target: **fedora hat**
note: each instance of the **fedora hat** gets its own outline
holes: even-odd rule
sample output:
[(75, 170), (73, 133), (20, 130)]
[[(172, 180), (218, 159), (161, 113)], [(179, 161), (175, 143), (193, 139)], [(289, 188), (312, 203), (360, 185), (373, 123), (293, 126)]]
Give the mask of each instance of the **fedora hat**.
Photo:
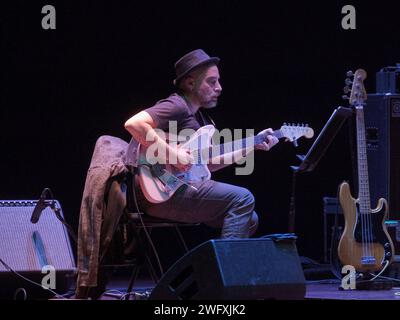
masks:
[(211, 57), (207, 54), (201, 49), (197, 49), (188, 53), (179, 59), (175, 64), (176, 77), (173, 82), (175, 86), (178, 86), (179, 82), (187, 75), (192, 71), (197, 68), (204, 65), (211, 63), (219, 64), (220, 59), (217, 57)]

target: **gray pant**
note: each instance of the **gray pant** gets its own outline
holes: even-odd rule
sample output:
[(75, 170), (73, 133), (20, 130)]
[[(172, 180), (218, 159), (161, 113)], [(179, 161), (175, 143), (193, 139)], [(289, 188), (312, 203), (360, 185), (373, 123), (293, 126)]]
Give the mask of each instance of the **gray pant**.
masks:
[(168, 201), (158, 204), (153, 204), (144, 200), (141, 194), (139, 202), (141, 207), (149, 215), (181, 222), (186, 222), (203, 223), (209, 226), (217, 228), (222, 228), (221, 234), (221, 238), (247, 238), (254, 234), (258, 225), (258, 217), (254, 210), (255, 201), (254, 197), (250, 191), (244, 188), (211, 180), (209, 180), (197, 186), (197, 191), (186, 186), (176, 192)]

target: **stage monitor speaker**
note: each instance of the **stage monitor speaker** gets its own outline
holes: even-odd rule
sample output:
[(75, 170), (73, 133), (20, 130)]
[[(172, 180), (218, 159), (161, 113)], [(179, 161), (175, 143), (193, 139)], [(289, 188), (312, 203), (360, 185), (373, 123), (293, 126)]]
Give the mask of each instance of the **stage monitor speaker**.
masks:
[(366, 131), (367, 153), (371, 202), (371, 206), (375, 207), (379, 198), (383, 197), (388, 201), (389, 207), (389, 219), (400, 220), (400, 95), (390, 94), (369, 94), (364, 110)]
[[(41, 285), (45, 276), (50, 275), (47, 265), (55, 269), (55, 285), (54, 291), (60, 294), (65, 293), (69, 288), (76, 273), (75, 261), (66, 228), (57, 218), (51, 208), (47, 207), (41, 213), (39, 221), (35, 224), (31, 223), (30, 219), (37, 202), (32, 200), (1, 200), (0, 205), (0, 259), (9, 267), (4, 266), (0, 261), (0, 297), (4, 299), (28, 299), (47, 298), (53, 296), (50, 292), (23, 279), (12, 271), (16, 272), (30, 280)], [(56, 205), (60, 208), (60, 204), (56, 200)], [(52, 284), (45, 281), (44, 283)]]
[(256, 238), (258, 239), (220, 240), (210, 240), (193, 249), (179, 260), (167, 271), (153, 290), (150, 296), (150, 300), (204, 300), (241, 299), (245, 300), (252, 299), (303, 299), (305, 295), (305, 279), (294, 240), (275, 241), (270, 239)]

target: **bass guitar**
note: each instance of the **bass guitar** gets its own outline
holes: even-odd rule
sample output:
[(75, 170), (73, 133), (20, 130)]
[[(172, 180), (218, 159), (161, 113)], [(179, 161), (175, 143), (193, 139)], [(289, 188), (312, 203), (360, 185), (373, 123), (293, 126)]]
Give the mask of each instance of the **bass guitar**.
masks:
[[(388, 266), (393, 258), (394, 250), (392, 241), (388, 233), (384, 222), (387, 217), (388, 204), (386, 200), (382, 198), (378, 200), (377, 208), (371, 210), (370, 199), (366, 145), (366, 135), (365, 131), (363, 106), (367, 96), (363, 83), (367, 75), (363, 69), (359, 69), (353, 74), (349, 72), (348, 76), (353, 76), (352, 86), (349, 99), (350, 104), (354, 110), (356, 118), (357, 154), (358, 176), (358, 199), (352, 197), (348, 183), (342, 183), (339, 188), (339, 201), (344, 214), (345, 224), (344, 230), (339, 242), (338, 249), (338, 255), (342, 264), (347, 265), (352, 265), (359, 272), (377, 272)], [(349, 78), (346, 83), (351, 83)], [(345, 88), (345, 92), (350, 90)]]

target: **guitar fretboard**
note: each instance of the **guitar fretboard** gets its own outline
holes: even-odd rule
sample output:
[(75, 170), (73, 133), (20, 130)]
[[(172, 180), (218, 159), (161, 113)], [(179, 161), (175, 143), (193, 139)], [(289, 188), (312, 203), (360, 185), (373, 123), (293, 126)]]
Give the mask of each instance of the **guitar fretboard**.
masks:
[[(266, 140), (266, 135), (262, 134), (258, 134), (258, 135), (236, 140), (226, 143), (213, 146), (209, 151), (209, 158), (211, 158), (240, 150), (244, 150), (248, 148), (252, 148), (256, 145), (260, 144)], [(272, 135), (279, 139), (285, 136), (283, 134), (280, 130), (276, 130), (270, 135)]]
[(356, 116), (357, 138), (358, 164), (359, 201), (360, 211), (363, 214), (370, 214), (370, 193), (369, 188), (368, 167), (366, 147), (366, 138), (364, 120), (363, 106), (356, 106)]
[[(254, 148), (255, 145), (260, 144), (267, 140), (266, 135), (262, 134), (257, 135), (244, 138), (221, 144), (215, 145), (209, 148), (205, 148), (202, 146), (207, 145), (206, 141), (203, 145), (201, 139), (198, 140), (197, 150), (192, 150), (192, 155), (195, 159), (196, 163), (200, 164), (204, 164), (208, 163), (208, 160), (220, 156), (227, 155), (230, 153), (235, 152), (240, 150), (244, 150)], [(279, 139), (284, 137), (283, 133), (280, 129), (273, 131), (272, 135)], [(230, 160), (233, 161), (233, 159)]]

